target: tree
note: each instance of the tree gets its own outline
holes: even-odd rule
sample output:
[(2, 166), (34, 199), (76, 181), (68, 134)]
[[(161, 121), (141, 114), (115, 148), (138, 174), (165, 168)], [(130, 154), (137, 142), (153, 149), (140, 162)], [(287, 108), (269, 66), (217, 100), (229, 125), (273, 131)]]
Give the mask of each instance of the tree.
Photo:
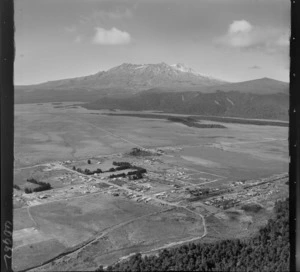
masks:
[(89, 169), (85, 169), (84, 172), (86, 175), (90, 175), (93, 174)]
[(14, 188), (18, 190), (20, 190), (20, 187), (18, 185), (14, 184), (13, 187)]
[(104, 271), (103, 265), (100, 265), (95, 271), (95, 272), (99, 272)]
[(32, 189), (26, 187), (24, 191), (25, 191), (26, 194), (32, 193)]

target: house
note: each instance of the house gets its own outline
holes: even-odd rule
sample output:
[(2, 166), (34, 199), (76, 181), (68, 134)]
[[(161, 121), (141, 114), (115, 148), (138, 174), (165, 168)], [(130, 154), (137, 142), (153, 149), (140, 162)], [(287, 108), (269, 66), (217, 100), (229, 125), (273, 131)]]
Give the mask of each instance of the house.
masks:
[(44, 199), (48, 197), (47, 195), (39, 195), (39, 199)]

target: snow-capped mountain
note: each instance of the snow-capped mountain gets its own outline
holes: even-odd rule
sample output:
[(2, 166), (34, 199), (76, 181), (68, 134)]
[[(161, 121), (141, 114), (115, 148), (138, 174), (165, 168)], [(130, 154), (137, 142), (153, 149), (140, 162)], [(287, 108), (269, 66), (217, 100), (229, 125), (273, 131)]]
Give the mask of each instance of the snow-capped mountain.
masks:
[(107, 71), (102, 71), (93, 75), (82, 77), (48, 82), (32, 86), (35, 89), (78, 89), (83, 88), (91, 90), (115, 89), (122, 90), (125, 92), (137, 92), (154, 88), (160, 88), (174, 91), (191, 90), (200, 91), (203, 87), (216, 86), (227, 83), (209, 76), (205, 76), (182, 64), (169, 65), (163, 62), (156, 64), (136, 64), (124, 63)]
[[(34, 103), (45, 102), (68, 101), (79, 101), (88, 102), (95, 101), (104, 97), (114, 97), (123, 98), (132, 95), (137, 95), (143, 92), (159, 94), (165, 92), (176, 95), (179, 92), (185, 92), (213, 94), (218, 91), (226, 91), (224, 92), (236, 91), (242, 93), (271, 94), (282, 93), (287, 94), (289, 84), (271, 79), (265, 78), (236, 83), (225, 82), (215, 78), (201, 74), (190, 68), (182, 64), (169, 65), (165, 63), (151, 64), (135, 64), (123, 63), (123, 64), (105, 71), (101, 71), (93, 75), (75, 78), (52, 81), (40, 84), (27, 86), (15, 86), (15, 103)], [(132, 97), (130, 101), (135, 101)]]

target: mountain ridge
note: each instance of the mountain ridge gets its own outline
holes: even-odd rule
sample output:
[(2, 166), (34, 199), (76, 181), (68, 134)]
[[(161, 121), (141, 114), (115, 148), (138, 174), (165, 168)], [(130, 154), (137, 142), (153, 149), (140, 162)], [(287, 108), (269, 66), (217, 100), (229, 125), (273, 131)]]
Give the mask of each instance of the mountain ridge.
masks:
[(30, 85), (22, 88), (43, 89), (49, 89), (53, 88), (60, 89), (68, 89), (87, 88), (91, 90), (112, 89), (121, 88), (128, 92), (134, 92), (141, 91), (155, 87), (178, 89), (182, 88), (192, 90), (198, 88), (220, 85), (228, 82), (221, 80), (209, 76), (205, 76), (182, 64), (169, 65), (163, 62), (156, 64), (136, 64), (124, 63), (118, 66), (112, 68), (106, 71), (101, 71), (89, 76), (78, 77), (51, 81), (34, 85)]
[(189, 92), (178, 92), (174, 93), (168, 92), (161, 92), (156, 90), (154, 91), (146, 91), (123, 98), (111, 97), (105, 97), (93, 102), (83, 105), (85, 108), (94, 110), (107, 109), (114, 109), (136, 111), (160, 111), (170, 113), (205, 115), (229, 117), (255, 118), (260, 119), (288, 120), (288, 113), (289, 97), (286, 93), (266, 94), (244, 93), (234, 91), (226, 92), (220, 91), (213, 93)]
[[(228, 116), (267, 118), (287, 119), (288, 97), (288, 83), (283, 82), (268, 78), (264, 78), (234, 83), (225, 82), (199, 73), (181, 63), (169, 65), (163, 62), (156, 64), (135, 64), (125, 63), (105, 71), (101, 71), (93, 75), (47, 82), (40, 84), (25, 86), (15, 86), (15, 104), (30, 103), (40, 103), (69, 101), (90, 103), (92, 107), (99, 108), (108, 106), (112, 108), (119, 108), (140, 110), (149, 109), (157, 109), (162, 111), (181, 112), (192, 114), (214, 114)], [(154, 103), (158, 103), (159, 107)]]

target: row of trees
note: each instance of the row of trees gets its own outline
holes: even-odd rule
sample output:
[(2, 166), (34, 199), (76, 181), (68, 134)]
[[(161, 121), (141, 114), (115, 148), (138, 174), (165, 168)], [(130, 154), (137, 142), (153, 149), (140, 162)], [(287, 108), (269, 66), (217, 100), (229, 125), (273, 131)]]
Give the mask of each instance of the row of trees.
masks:
[(42, 186), (35, 188), (31, 189), (33, 188), (27, 188), (27, 187), (24, 189), (25, 193), (30, 194), (28, 193), (37, 192), (48, 190), (53, 188), (51, 186), (48, 182), (48, 185)]
[(38, 192), (52, 189), (51, 184), (49, 183), (44, 182), (35, 180), (34, 178), (29, 178), (31, 179), (27, 179), (27, 182), (34, 184), (39, 185), (38, 187), (31, 189), (33, 188), (27, 188), (27, 186), (24, 190), (26, 194), (27, 193)]
[[(136, 254), (126, 261), (112, 266), (108, 266), (105, 271), (251, 271), (255, 272), (262, 271), (289, 271), (290, 246), (289, 241), (289, 202), (287, 198), (286, 200), (277, 202), (275, 206), (275, 216), (268, 221), (267, 225), (260, 229), (258, 233), (253, 237), (244, 240), (238, 239), (224, 240), (214, 243), (199, 244), (192, 243), (160, 252), (158, 256), (142, 257), (141, 254)], [(102, 266), (95, 271), (104, 271)]]
[(149, 156), (153, 155), (152, 153), (146, 150), (138, 148), (133, 148), (129, 153), (129, 155), (134, 156)]
[(92, 175), (96, 173), (98, 174), (99, 173), (103, 173), (103, 171), (99, 168), (95, 169), (97, 170), (92, 171), (88, 169), (82, 170), (81, 168), (77, 168), (74, 166), (73, 165), (73, 170), (83, 174), (90, 175)]
[(133, 166), (128, 162), (115, 162), (115, 160), (112, 164), (115, 166), (125, 166), (129, 168)]
[(120, 177), (125, 178), (126, 176), (126, 174), (125, 173), (122, 173), (118, 174), (113, 174), (108, 177), (111, 178), (116, 178)]
[(130, 180), (135, 180), (143, 178), (143, 174), (148, 172), (147, 171), (147, 170), (141, 167), (133, 166), (134, 169), (138, 169), (135, 171), (131, 171), (126, 174), (125, 173), (117, 174), (113, 174), (108, 177), (110, 178), (114, 178), (121, 177), (125, 178), (127, 175)]
[[(113, 168), (113, 167), (106, 171), (103, 171), (99, 168), (93, 171), (88, 169), (82, 170), (81, 168), (77, 168), (74, 166), (73, 165), (73, 170), (83, 174), (90, 175), (108, 172), (112, 172), (124, 170), (129, 169), (136, 169), (136, 171), (132, 171), (127, 173), (127, 175), (137, 175), (138, 177), (142, 174), (147, 172), (146, 169), (145, 169), (141, 167), (131, 165), (129, 162), (115, 162), (114, 160), (113, 165), (118, 167)], [(121, 174), (113, 175), (109, 176), (113, 178), (116, 177), (122, 177), (125, 175)]]

